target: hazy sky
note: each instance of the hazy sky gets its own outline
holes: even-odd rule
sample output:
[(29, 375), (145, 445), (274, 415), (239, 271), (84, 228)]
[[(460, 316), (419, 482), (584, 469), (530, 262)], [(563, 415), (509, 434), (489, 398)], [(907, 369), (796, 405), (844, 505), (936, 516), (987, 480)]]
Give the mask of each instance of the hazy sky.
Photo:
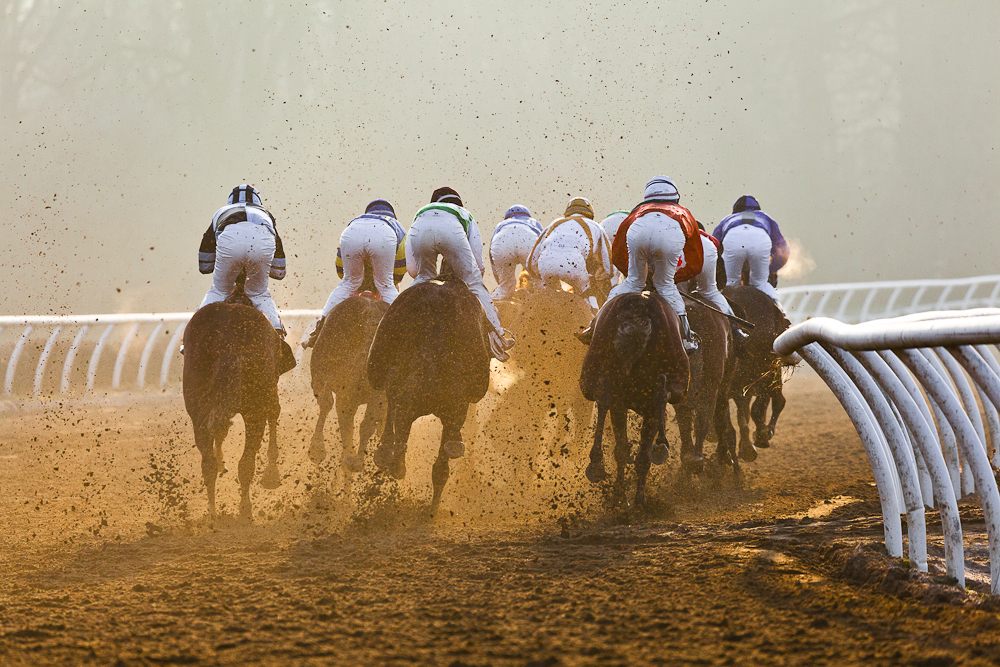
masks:
[(456, 187), (487, 238), (507, 207), (521, 202), (547, 224), (575, 194), (589, 197), (599, 217), (639, 202), (646, 179), (661, 172), (676, 179), (684, 206), (712, 227), (742, 194), (753, 193), (816, 268), (784, 284), (997, 274), (996, 210), (1000, 183), (1000, 4), (992, 0), (915, 3), (868, 0), (815, 3), (786, 0), (758, 2), (506, 2), (489, 8), (466, 2), (318, 2), (88, 1), (10, 0), (0, 14), (0, 166), (6, 196), (3, 314), (170, 311), (195, 309), (211, 282), (196, 271), (199, 238), (234, 184), (256, 184), (278, 223), (288, 256), (289, 278), (270, 284), (279, 308), (320, 308), (337, 281), (333, 263), (340, 231), (375, 196), (392, 200), (405, 227), (437, 186)]

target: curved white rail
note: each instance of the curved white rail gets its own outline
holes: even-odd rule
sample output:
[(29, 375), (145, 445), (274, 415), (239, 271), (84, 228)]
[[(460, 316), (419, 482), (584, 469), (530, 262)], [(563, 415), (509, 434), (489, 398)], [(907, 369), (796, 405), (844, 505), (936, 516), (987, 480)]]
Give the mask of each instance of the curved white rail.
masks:
[[(1000, 309), (980, 309), (967, 311), (934, 312), (851, 325), (827, 318), (815, 318), (791, 328), (775, 340), (774, 349), (780, 356), (798, 352), (823, 378), (848, 412), (868, 455), (882, 504), (886, 548), (893, 557), (903, 556), (899, 514), (906, 507), (910, 558), (919, 569), (926, 571), (926, 530), (922, 504), (937, 503), (941, 512), (946, 572), (965, 587), (962, 533), (956, 502), (964, 494), (978, 492), (986, 524), (990, 561), (991, 593), (1000, 594), (1000, 499), (995, 471), (988, 456), (989, 443), (1000, 443), (1000, 365), (986, 346), (1000, 344)], [(899, 479), (899, 489), (890, 483), (890, 471)], [(981, 415), (976, 396), (984, 399)]]
[[(70, 393), (77, 384), (89, 392), (97, 391), (99, 384), (107, 383), (104, 389), (117, 390), (147, 390), (150, 367), (159, 360), (159, 377), (155, 387), (162, 391), (178, 385), (177, 378), (171, 379), (171, 370), (177, 357), (185, 326), (193, 313), (114, 314), (75, 316), (32, 316), (0, 317), (0, 334), (6, 333), (6, 338), (0, 338), (0, 354), (8, 354), (3, 389), (5, 395), (29, 391), (26, 385), (30, 376), (30, 394), (36, 396), (43, 394), (47, 383), (60, 394)], [(280, 312), (291, 341), (296, 341), (319, 315), (320, 310), (289, 310)], [(54, 378), (47, 382), (49, 362), (54, 355), (65, 355), (57, 383)], [(90, 349), (85, 376), (75, 372), (76, 360), (81, 351)], [(107, 378), (108, 368), (104, 351), (107, 346), (116, 346), (109, 380), (98, 381), (98, 376)], [(33, 364), (33, 375), (25, 377), (21, 371), (22, 361), (27, 355)], [(302, 351), (296, 344), (292, 346), (301, 361)], [(40, 348), (36, 360), (31, 358), (36, 345)], [(127, 370), (137, 365), (134, 377)], [(74, 336), (67, 345), (70, 332)], [(96, 330), (101, 332), (95, 341)]]
[(982, 307), (1000, 307), (1000, 274), (967, 278), (864, 282), (786, 287), (778, 288), (778, 292), (789, 319), (796, 324), (812, 317), (831, 317), (844, 322), (855, 323), (929, 311), (960, 310)]

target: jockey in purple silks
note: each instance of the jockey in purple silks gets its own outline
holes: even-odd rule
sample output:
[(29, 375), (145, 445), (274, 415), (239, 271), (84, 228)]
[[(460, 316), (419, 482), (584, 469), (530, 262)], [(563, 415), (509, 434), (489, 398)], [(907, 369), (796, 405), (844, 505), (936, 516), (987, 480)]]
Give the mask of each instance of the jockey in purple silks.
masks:
[(789, 259), (789, 248), (776, 222), (761, 210), (758, 202), (752, 195), (744, 195), (737, 200), (733, 207), (733, 214), (723, 219), (711, 234), (722, 244), (723, 250), (722, 254), (729, 286), (738, 285), (741, 280), (743, 263), (748, 261), (750, 268), (749, 284), (765, 293), (782, 309), (775, 286), (777, 272)]
[(507, 299), (516, 290), (518, 275), (516, 269), (519, 264), (526, 269), (528, 256), (542, 231), (542, 225), (533, 218), (529, 209), (521, 205), (514, 205), (506, 211), (503, 221), (497, 225), (492, 234), (489, 251), (490, 263), (498, 286), (492, 293), (492, 300)]

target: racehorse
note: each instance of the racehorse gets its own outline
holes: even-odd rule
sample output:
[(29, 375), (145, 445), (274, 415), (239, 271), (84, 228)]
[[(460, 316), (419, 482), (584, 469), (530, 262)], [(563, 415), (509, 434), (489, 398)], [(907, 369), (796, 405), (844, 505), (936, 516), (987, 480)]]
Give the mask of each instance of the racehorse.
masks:
[[(573, 443), (583, 445), (592, 420), (593, 404), (582, 395), (577, 376), (586, 352), (574, 335), (591, 321), (593, 310), (581, 296), (567, 291), (551, 289), (530, 290), (517, 302), (518, 308), (506, 321), (519, 342), (512, 350), (508, 366), (517, 372), (518, 380), (507, 389), (500, 404), (492, 414), (487, 428), (496, 433), (513, 429), (527, 436), (522, 441), (537, 442), (539, 435), (552, 420), (565, 428), (567, 437), (573, 424)], [(515, 435), (503, 438), (506, 444), (520, 441)], [(554, 452), (560, 443), (561, 435), (552, 444)]]
[(731, 327), (724, 315), (697, 303), (688, 302), (686, 308), (693, 330), (698, 332), (701, 342), (698, 349), (689, 355), (691, 366), (691, 381), (686, 399), (675, 406), (676, 419), (680, 433), (682, 466), (689, 472), (700, 473), (704, 465), (703, 442), (713, 426), (718, 437), (717, 457), (720, 462), (734, 465), (734, 472), (740, 470), (735, 455), (736, 436), (729, 415), (729, 395), (736, 362)]
[(463, 456), (465, 448), (460, 431), (470, 405), (482, 399), (489, 386), (490, 355), (487, 336), (489, 327), (480, 303), (462, 281), (450, 275), (440, 275), (434, 280), (409, 287), (398, 296), (386, 312), (375, 334), (367, 359), (368, 377), (373, 389), (385, 391), (387, 403), (384, 431), (374, 457), (375, 466), (398, 479), (405, 477), (405, 458), (411, 425), (418, 417), (433, 414), (441, 420), (443, 428), (438, 455), (432, 469), (433, 496), (431, 510), (436, 510), (449, 475), (449, 459)]
[(225, 302), (208, 304), (194, 313), (184, 332), (183, 394), (187, 411), (194, 427), (195, 443), (202, 456), (202, 473), (207, 491), (210, 518), (216, 517), (215, 488), (217, 476), (226, 470), (222, 453), (222, 446), (235, 414), (242, 414), (245, 427), (245, 446), (237, 469), (241, 490), (240, 513), (247, 518), (251, 517), (250, 485), (255, 472), (256, 456), (263, 438), (265, 424), (269, 430), (268, 463), (261, 480), (263, 488), (272, 489), (280, 485), (277, 463), (277, 443), (276, 426), (280, 411), (277, 389), (282, 354), (280, 340), (268, 319), (251, 305), (238, 281), (237, 288)]
[(682, 345), (679, 321), (672, 309), (655, 291), (621, 295), (609, 301), (598, 315), (592, 340), (585, 356), (579, 384), (585, 397), (597, 402), (598, 411), (594, 440), (586, 475), (591, 482), (600, 482), (608, 477), (604, 464), (602, 438), (605, 415), (610, 411), (616, 443), (614, 452), (617, 468), (614, 496), (617, 502), (624, 501), (624, 468), (630, 452), (627, 431), (627, 412), (630, 408), (642, 418), (639, 448), (635, 461), (637, 480), (635, 505), (645, 504), (645, 482), (651, 462), (661, 464), (666, 460), (665, 411), (667, 403), (679, 403), (686, 398), (690, 376), (690, 363)]
[[(739, 456), (745, 461), (754, 461), (757, 456), (757, 448), (767, 448), (774, 434), (778, 418), (786, 403), (782, 390), (782, 360), (773, 350), (774, 339), (790, 325), (781, 311), (766, 294), (750, 286), (734, 286), (724, 288), (723, 294), (731, 303), (737, 315), (743, 317), (755, 325), (744, 345), (744, 349), (737, 359), (730, 396), (737, 406), (737, 419), (740, 435)], [(754, 439), (750, 440), (749, 421), (752, 417), (755, 425)], [(769, 403), (771, 407), (771, 419), (765, 424)]]
[[(337, 416), (343, 451), (343, 462), (346, 469), (353, 473), (361, 472), (369, 439), (384, 418), (385, 408), (385, 392), (374, 390), (368, 380), (367, 369), (368, 351), (378, 325), (390, 305), (379, 299), (356, 295), (345, 300), (331, 310), (314, 346), (310, 363), (312, 388), (320, 410), (309, 452), (310, 459), (318, 465), (325, 458), (324, 435), (325, 422), (336, 398)], [(351, 453), (354, 445), (354, 417), (361, 405), (366, 406), (359, 433), (360, 437), (357, 453)]]

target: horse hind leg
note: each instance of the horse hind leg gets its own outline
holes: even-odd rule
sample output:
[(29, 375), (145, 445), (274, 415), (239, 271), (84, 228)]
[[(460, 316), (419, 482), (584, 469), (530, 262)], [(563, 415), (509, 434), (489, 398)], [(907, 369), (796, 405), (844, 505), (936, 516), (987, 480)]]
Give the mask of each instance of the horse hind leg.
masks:
[(653, 443), (658, 431), (658, 421), (644, 416), (641, 432), (639, 451), (635, 460), (635, 467), (637, 478), (635, 505), (641, 507), (645, 505), (646, 501), (645, 487), (651, 463), (650, 455)]
[(229, 471), (224, 461), (223, 444), (227, 436), (232, 423), (230, 419), (221, 424), (214, 434), (214, 455), (216, 462), (217, 475), (221, 475)]
[(754, 438), (754, 446), (759, 449), (764, 449), (770, 447), (769, 440), (770, 438), (768, 426), (766, 420), (767, 409), (770, 403), (770, 394), (766, 392), (756, 395), (749, 413), (755, 427)]
[(771, 392), (771, 417), (768, 424), (768, 439), (773, 438), (776, 430), (776, 426), (778, 419), (786, 404), (786, 400), (783, 395), (782, 387), (778, 384)]
[(613, 498), (616, 504), (627, 504), (625, 497), (625, 469), (630, 451), (630, 447), (628, 439), (628, 421), (626, 408), (611, 408), (611, 419), (616, 442), (614, 450), (614, 456), (616, 463), (616, 478), (613, 493)]
[(215, 439), (210, 429), (204, 426), (195, 428), (195, 443), (202, 457), (201, 463), (203, 479), (206, 487), (208, 502), (208, 515), (213, 522), (216, 517), (216, 482), (218, 474), (218, 459), (215, 449)]
[(586, 469), (586, 475), (589, 481), (593, 483), (598, 483), (608, 479), (608, 474), (604, 466), (604, 456), (602, 440), (605, 420), (608, 409), (606, 405), (598, 402), (598, 410), (594, 436), (594, 442), (591, 448), (589, 457), (590, 462)]
[(252, 515), (252, 509), (250, 497), (250, 487), (255, 471), (256, 457), (262, 441), (266, 422), (261, 416), (245, 419), (246, 433), (246, 438), (244, 450), (238, 466), (238, 475), (241, 491), (240, 512), (243, 517), (249, 519)]
[(354, 452), (354, 421), (359, 405), (345, 396), (341, 396), (337, 402), (337, 415), (342, 451), (342, 462), (345, 469), (351, 473), (359, 473), (363, 468), (363, 459)]
[(280, 476), (277, 465), (278, 454), (277, 437), (277, 418), (270, 418), (267, 422), (267, 428), (269, 436), (268, 453), (268, 463), (263, 473), (260, 484), (263, 488), (271, 490), (278, 488), (281, 483)]
[(432, 475), (433, 495), (431, 505), (431, 511), (432, 515), (436, 513), (440, 503), (444, 488), (450, 476), (450, 458), (456, 458), (448, 452), (449, 447), (455, 442), (461, 443), (461, 426), (465, 416), (464, 409), (459, 418), (453, 421), (449, 420), (444, 423), (438, 455), (432, 468)]
[(383, 398), (377, 398), (369, 401), (365, 407), (365, 412), (359, 430), (359, 440), (357, 454), (353, 461), (349, 461), (345, 455), (345, 467), (352, 472), (362, 472), (369, 442), (380, 424), (385, 418), (385, 402)]
[(748, 463), (756, 460), (758, 454), (750, 437), (749, 423), (750, 417), (750, 397), (746, 396), (741, 396), (734, 399), (737, 409), (737, 422), (739, 429), (739, 457)]
[(308, 453), (309, 460), (318, 466), (326, 457), (324, 433), (325, 425), (328, 416), (334, 405), (334, 397), (332, 392), (325, 388), (315, 395), (319, 408), (319, 413), (315, 430), (310, 443), (310, 447)]

